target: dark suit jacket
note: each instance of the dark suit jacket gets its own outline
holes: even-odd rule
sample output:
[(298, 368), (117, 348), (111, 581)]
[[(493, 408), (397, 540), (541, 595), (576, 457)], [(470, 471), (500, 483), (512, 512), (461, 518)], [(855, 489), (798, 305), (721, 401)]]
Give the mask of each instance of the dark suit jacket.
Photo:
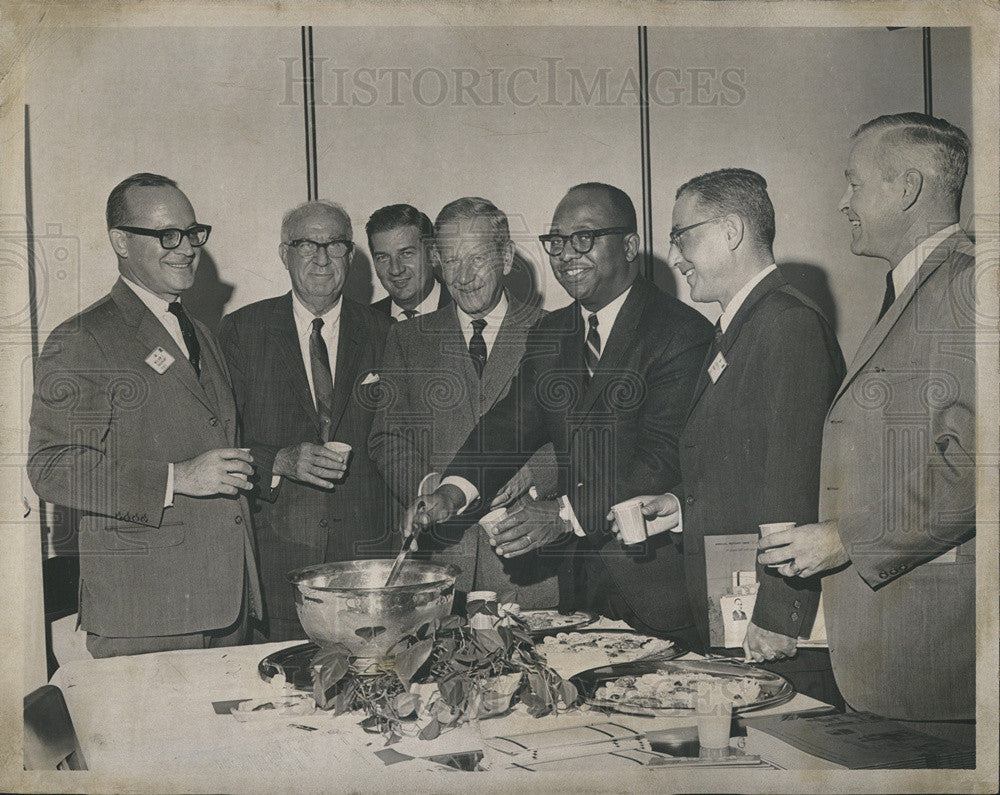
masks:
[[(383, 298), (370, 304), (372, 308), (385, 315), (391, 317), (392, 296), (388, 295)], [(443, 283), (438, 282), (440, 287), (438, 304), (437, 309), (445, 307), (452, 303), (449, 291)]]
[[(169, 464), (187, 460), (213, 449), (237, 446), (236, 412), (226, 365), (214, 336), (196, 319), (192, 318), (201, 349), (201, 380), (171, 336), (128, 285), (119, 279), (107, 296), (54, 330), (36, 364), (27, 473), (37, 494), (44, 500), (83, 511), (80, 527), (80, 623), (85, 630), (104, 636), (133, 637), (186, 634), (228, 627), (237, 620), (244, 592), (244, 568), (249, 576), (251, 609), (259, 613), (260, 595), (247, 502), (244, 497), (197, 498), (174, 494), (172, 507), (164, 507)], [(146, 358), (159, 346), (175, 359), (161, 375), (146, 362)]]
[(382, 482), (367, 453), (367, 441), (374, 405), (362, 381), (371, 373), (377, 373), (389, 320), (370, 308), (342, 297), (338, 350), (334, 375), (334, 403), (331, 439), (353, 445), (346, 477), (330, 491), (284, 478), (271, 490), (273, 460), (279, 449), (303, 442), (321, 443), (319, 420), (309, 387), (292, 312), (292, 297), (290, 293), (251, 304), (223, 318), (219, 338), (230, 366), (244, 437), (254, 456), (257, 480), (252, 505), (259, 544), (268, 618), (295, 619), (292, 588), (285, 577), (289, 571), (311, 564), (376, 556), (388, 533), (383, 517), (385, 497)]
[[(634, 548), (624, 548), (610, 533), (606, 516), (612, 504), (639, 494), (663, 493), (679, 481), (677, 442), (706, 350), (712, 338), (712, 327), (700, 313), (658, 290), (646, 278), (637, 277), (610, 333), (606, 338), (598, 369), (588, 384), (583, 356), (584, 326), (580, 308), (576, 303), (551, 313), (530, 332), (525, 356), (508, 396), (485, 415), (462, 448), (448, 474), (458, 474), (477, 485), (485, 503), (527, 457), (545, 443), (552, 442), (560, 465), (560, 492), (568, 496), (587, 537), (553, 551), (571, 562), (580, 555), (596, 555), (639, 620), (662, 632), (692, 623), (683, 580), (683, 559), (669, 534), (659, 535)], [(571, 567), (566, 568), (562, 607), (584, 605), (586, 595), (578, 591)]]
[(930, 255), (884, 317), (866, 334), (833, 403), (824, 426), (819, 519), (836, 519), (851, 565), (823, 578), (824, 608), (832, 661), (838, 686), (851, 706), (893, 718), (919, 720), (971, 719), (975, 716), (976, 608), (975, 551), (975, 331), (975, 254), (971, 241), (961, 232), (945, 240)]
[[(743, 533), (758, 535), (758, 524), (791, 521), (801, 524), (816, 521), (822, 427), (826, 412), (844, 373), (844, 361), (834, 333), (817, 306), (787, 283), (779, 272), (772, 272), (754, 287), (733, 318), (720, 342), (712, 346), (705, 361), (680, 443), (681, 484), (674, 490), (682, 502), (684, 556), (687, 581), (696, 624), (708, 644), (708, 609), (704, 544), (704, 536)], [(752, 620), (761, 627), (793, 637), (809, 633), (818, 601), (819, 583), (781, 577), (771, 569), (758, 565), (759, 590)], [(709, 377), (708, 367), (720, 350), (728, 364), (714, 384)]]
[[(407, 506), (416, 498), (419, 482), (428, 472), (443, 472), (484, 413), (506, 394), (523, 355), (528, 331), (545, 313), (508, 296), (508, 308), (480, 379), (466, 347), (455, 304), (390, 328), (380, 374), (385, 401), (376, 412), (369, 444), (371, 455), (401, 507)], [(434, 538), (421, 537), (421, 549), (434, 549), (433, 558), (458, 565), (463, 571), (457, 583), (459, 590), (493, 590), (519, 600), (523, 607), (542, 595), (529, 587), (556, 573), (551, 561), (539, 561), (534, 554), (501, 561), (481, 533), (467, 518), (434, 529)], [(550, 446), (529, 461), (540, 494), (555, 488), (555, 461)], [(554, 581), (547, 587), (547, 606), (555, 605), (557, 593)]]

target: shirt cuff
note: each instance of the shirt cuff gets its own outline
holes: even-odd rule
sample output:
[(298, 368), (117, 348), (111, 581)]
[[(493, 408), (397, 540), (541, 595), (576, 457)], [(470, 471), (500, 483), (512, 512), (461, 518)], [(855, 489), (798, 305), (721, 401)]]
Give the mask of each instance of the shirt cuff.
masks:
[(479, 493), (475, 486), (465, 479), (457, 476), (450, 476), (442, 479), (440, 485), (453, 485), (460, 489), (464, 495), (466, 500), (465, 504), (456, 512), (456, 515), (460, 515), (479, 497)]
[(586, 537), (586, 534), (579, 523), (576, 515), (567, 495), (561, 495), (558, 500), (560, 504), (559, 517), (565, 522), (569, 522), (575, 535), (579, 537)]
[(281, 475), (272, 475), (270, 487), (272, 491), (277, 488), (281, 480)]
[(168, 507), (172, 507), (174, 495), (174, 463), (168, 463), (168, 468), (167, 479), (164, 503), (164, 508)]

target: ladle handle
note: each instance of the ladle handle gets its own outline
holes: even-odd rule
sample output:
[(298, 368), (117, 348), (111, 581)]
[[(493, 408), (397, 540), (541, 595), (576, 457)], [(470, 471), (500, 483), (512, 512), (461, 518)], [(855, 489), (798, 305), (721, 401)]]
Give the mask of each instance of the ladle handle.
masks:
[(394, 584), (400, 574), (405, 558), (409, 551), (416, 534), (415, 532), (405, 538), (403, 542), (402, 547), (396, 557), (385, 584), (385, 588)]

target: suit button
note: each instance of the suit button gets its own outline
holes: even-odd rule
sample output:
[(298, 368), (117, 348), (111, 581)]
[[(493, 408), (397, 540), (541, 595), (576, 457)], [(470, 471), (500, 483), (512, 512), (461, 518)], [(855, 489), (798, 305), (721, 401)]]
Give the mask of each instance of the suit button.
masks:
[(801, 607), (801, 601), (796, 599), (793, 603), (793, 608), (797, 608)]
[(791, 620), (793, 621), (797, 621), (800, 615), (796, 612), (792, 612), (790, 616)]
[(237, 515), (234, 520), (237, 525), (242, 524), (243, 520), (242, 516), (238, 515)]
[(325, 528), (329, 527), (328, 526), (328, 520), (322, 518), (319, 522), (320, 527)]
[(885, 571), (881, 571), (878, 573), (880, 579), (887, 579), (888, 575)]
[(685, 499), (686, 504), (691, 505), (695, 503), (695, 497), (692, 495), (688, 495)]
[(213, 416), (213, 417), (210, 418), (209, 423), (212, 426), (216, 426), (220, 423), (219, 422), (217, 418)]
[(578, 482), (576, 485), (577, 490), (578, 489), (583, 488), (583, 484), (584, 485), (582, 482)]

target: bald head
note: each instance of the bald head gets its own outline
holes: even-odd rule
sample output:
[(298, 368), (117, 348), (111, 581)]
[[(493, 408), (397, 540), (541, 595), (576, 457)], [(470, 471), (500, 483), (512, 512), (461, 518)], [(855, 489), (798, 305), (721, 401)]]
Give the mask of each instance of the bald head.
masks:
[(286, 212), (282, 219), (281, 230), (281, 239), (284, 244), (292, 241), (292, 230), (301, 225), (305, 219), (322, 218), (332, 220), (346, 239), (351, 240), (353, 236), (350, 218), (346, 211), (338, 204), (325, 200), (314, 200), (299, 205)]

